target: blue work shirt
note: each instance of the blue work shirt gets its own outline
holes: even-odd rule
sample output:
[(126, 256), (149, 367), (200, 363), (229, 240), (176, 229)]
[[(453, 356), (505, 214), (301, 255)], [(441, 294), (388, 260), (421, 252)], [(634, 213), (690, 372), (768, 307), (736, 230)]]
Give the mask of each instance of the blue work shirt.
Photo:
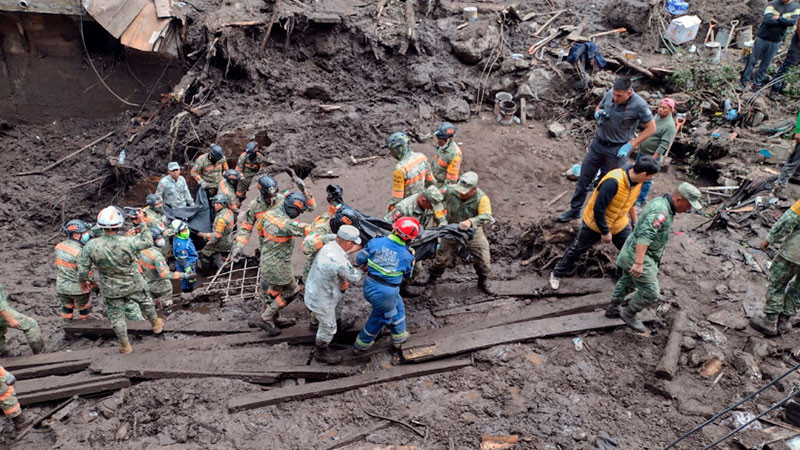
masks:
[[(190, 238), (182, 239), (175, 236), (173, 239), (173, 253), (178, 264), (180, 264), (184, 268), (195, 263), (198, 259), (198, 255), (192, 240)], [(185, 266), (182, 260), (186, 261)]]
[(375, 238), (369, 241), (364, 249), (359, 252), (356, 258), (356, 266), (367, 265), (367, 275), (392, 285), (400, 285), (403, 278), (410, 278), (414, 267), (414, 256), (408, 249), (405, 242), (393, 234), (386, 237)]

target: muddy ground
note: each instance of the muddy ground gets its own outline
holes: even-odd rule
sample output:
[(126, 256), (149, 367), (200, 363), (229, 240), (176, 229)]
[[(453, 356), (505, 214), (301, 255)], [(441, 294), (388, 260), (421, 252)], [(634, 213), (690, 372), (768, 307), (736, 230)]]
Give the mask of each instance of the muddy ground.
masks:
[[(268, 151), (271, 159), (300, 171), (319, 200), (331, 180), (343, 185), (347, 202), (370, 214), (382, 215), (390, 193), (390, 157), (352, 167), (348, 158), (383, 154), (382, 139), (396, 129), (407, 129), (416, 137), (414, 149), (433, 155), (432, 129), (444, 118), (458, 122), (457, 140), (464, 151), (464, 170), (477, 171), (482, 189), (491, 197), (497, 223), (487, 229), (495, 262), (493, 281), (531, 279), (531, 289), (543, 286), (551, 265), (542, 260), (523, 267), (519, 262), (549, 245), (554, 256), (563, 250), (577, 226), (557, 227), (550, 221), (568, 205), (569, 194), (548, 208), (547, 202), (574, 186), (561, 173), (581, 160), (594, 128), (587, 115), (598, 98), (572, 90), (570, 71), (510, 58), (510, 53), (524, 53), (546, 16), (521, 23), (510, 20), (500, 27), (494, 16), (482, 11), (480, 20), (460, 30), (461, 17), (440, 5), (426, 18), (424, 4), (417, 7), (417, 39), (407, 41), (402, 2), (389, 1), (376, 21), (377, 4), (342, 1), (327, 3), (281, 3), (284, 18), (274, 26), (264, 54), (257, 52), (266, 27), (225, 26), (241, 20), (270, 20), (274, 6), (198, 0), (188, 18), (184, 44), (185, 68), (198, 74), (184, 106), (167, 99), (101, 122), (59, 120), (44, 124), (11, 123), (0, 129), (0, 143), (6, 150), (0, 161), (0, 228), (8, 238), (0, 241), (0, 254), (6, 262), (0, 276), (14, 306), (40, 320), (50, 351), (117, 345), (112, 339), (64, 339), (50, 254), (61, 237), (60, 226), (73, 217), (92, 221), (98, 210), (109, 203), (141, 205), (143, 195), (172, 158), (182, 163), (186, 174), (194, 156), (215, 141), (224, 142), (232, 164), (253, 131), (266, 130), (273, 142)], [(748, 314), (759, 310), (766, 278), (744, 259), (766, 232), (764, 228), (699, 231), (706, 218), (695, 214), (678, 216), (662, 267), (660, 304), (652, 335), (646, 338), (624, 329), (582, 335), (584, 350), (576, 351), (572, 335), (498, 347), (475, 353), (475, 366), (454, 372), (379, 385), (337, 395), (232, 414), (225, 409), (228, 397), (262, 390), (258, 385), (218, 378), (142, 382), (113, 397), (83, 400), (76, 413), (50, 430), (32, 432), (20, 442), (11, 441), (10, 423), (0, 423), (2, 448), (324, 448), (340, 438), (380, 423), (364, 414), (361, 407), (427, 424), (427, 441), (396, 426), (369, 434), (362, 445), (406, 445), (424, 449), (477, 448), (483, 434), (519, 434), (519, 448), (554, 449), (590, 448), (599, 434), (615, 438), (622, 448), (658, 448), (796, 363), (789, 353), (797, 334), (765, 340), (745, 326)], [(436, 296), (429, 293), (406, 302), (410, 332), (446, 324), (430, 311), (480, 299), (472, 268), (460, 262), (442, 280), (468, 289)], [(657, 383), (653, 375), (677, 307), (687, 310), (691, 321), (677, 378), (669, 384)], [(533, 94), (527, 125), (499, 126), (490, 111), (495, 91), (527, 87)], [(258, 306), (252, 301), (178, 311), (169, 320), (251, 319)], [(592, 1), (560, 17), (554, 25), (586, 23), (585, 35), (612, 27), (604, 12), (612, 2)], [(600, 39), (601, 49), (633, 49), (643, 54), (656, 49), (647, 31)], [(43, 167), (113, 129), (117, 134), (44, 174), (19, 177), (15, 173)], [(482, 74), (501, 29), (506, 39), (486, 84), (485, 104), (476, 103)], [(601, 248), (589, 256), (587, 276), (612, 272), (614, 251)], [(723, 359), (725, 375), (714, 389), (697, 368), (715, 355)], [(675, 168), (657, 178), (650, 197), (668, 192), (689, 175)], [(730, 428), (712, 424), (681, 448), (697, 448), (725, 434)], [(761, 409), (783, 396), (799, 379), (793, 375), (757, 399)], [(519, 13), (557, 10), (569, 2), (520, 2)], [(357, 286), (347, 295), (351, 315), (360, 316), (368, 310)], [(739, 6), (732, 16), (756, 25), (760, 6)], [(400, 359), (388, 351), (375, 356), (365, 370), (377, 370)], [(569, 132), (557, 139), (548, 136), (547, 127), (554, 119), (568, 125)], [(30, 352), (19, 333), (11, 331), (10, 348), (22, 355)], [(336, 11), (342, 23), (320, 23), (311, 13)], [(666, 92), (664, 84), (637, 82), (637, 91)], [(125, 146), (129, 159), (123, 168), (108, 163)], [(264, 351), (310, 354), (310, 348), (282, 346)], [(700, 14), (718, 7), (718, 2), (695, 2)], [(290, 317), (304, 315), (301, 301), (288, 308)], [(315, 170), (338, 173), (338, 179), (314, 178)], [(93, 299), (94, 314), (103, 315), (102, 301)], [(279, 183), (289, 188), (289, 178), (280, 174)], [(320, 104), (342, 106), (327, 113)], [(717, 184), (707, 177), (696, 184)], [(135, 338), (133, 346), (153, 338)]]

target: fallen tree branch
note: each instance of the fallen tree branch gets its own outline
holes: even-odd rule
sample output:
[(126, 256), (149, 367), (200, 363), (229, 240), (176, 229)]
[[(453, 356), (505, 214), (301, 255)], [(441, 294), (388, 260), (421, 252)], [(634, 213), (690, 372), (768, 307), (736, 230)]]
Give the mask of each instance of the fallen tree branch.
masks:
[(418, 435), (423, 438), (426, 438), (425, 434), (418, 430), (414, 428), (410, 425), (400, 420), (395, 419), (379, 415), (366, 410), (364, 410), (365, 414), (366, 414), (372, 417), (388, 421), (405, 427)]
[(57, 166), (68, 159), (69, 159), (87, 149), (115, 134), (117, 131), (112, 131), (81, 148), (60, 159), (55, 162), (44, 168), (33, 171), (18, 173), (15, 174), (15, 176), (22, 176), (35, 175), (42, 174)]
[(276, 1), (274, 7), (272, 15), (268, 24), (265, 35), (260, 44), (259, 49), (259, 53), (263, 53), (270, 35), (272, 28), (280, 13), (280, 1)]

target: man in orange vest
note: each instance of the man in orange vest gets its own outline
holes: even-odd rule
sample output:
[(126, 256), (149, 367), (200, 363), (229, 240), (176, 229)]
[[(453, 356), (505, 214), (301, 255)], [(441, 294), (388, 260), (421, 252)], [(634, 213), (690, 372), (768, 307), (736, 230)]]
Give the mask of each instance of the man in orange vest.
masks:
[(599, 240), (606, 244), (613, 243), (617, 249), (621, 248), (631, 231), (630, 222), (636, 223), (636, 212), (634, 206), (644, 182), (652, 180), (659, 171), (659, 164), (651, 156), (641, 156), (632, 167), (614, 169), (603, 177), (583, 211), (583, 223), (576, 237), (550, 276), (549, 281), (551, 288), (555, 290), (559, 288), (561, 278), (570, 274), (574, 269), (574, 262)]
[(393, 173), (392, 196), (387, 211), (392, 211), (397, 203), (410, 196), (424, 191), (426, 187), (435, 184), (433, 175), (426, 156), (421, 153), (413, 152), (409, 145), (409, 137), (404, 131), (398, 131), (389, 136), (386, 141), (386, 147), (390, 150), (391, 154), (398, 162)]

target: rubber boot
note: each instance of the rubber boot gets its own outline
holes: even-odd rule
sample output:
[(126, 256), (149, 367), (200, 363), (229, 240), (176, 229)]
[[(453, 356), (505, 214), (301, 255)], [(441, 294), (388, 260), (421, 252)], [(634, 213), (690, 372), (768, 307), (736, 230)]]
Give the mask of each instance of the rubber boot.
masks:
[(14, 423), (15, 429), (18, 432), (23, 430), (29, 426), (33, 423), (34, 419), (26, 414), (25, 412), (21, 412), (21, 413), (12, 419)]
[(763, 316), (755, 315), (750, 319), (750, 326), (754, 329), (768, 336), (777, 336), (778, 332), (777, 328), (778, 314), (774, 313), (772, 314), (767, 314)]
[(273, 323), (279, 328), (285, 328), (290, 327), (296, 324), (296, 320), (294, 319), (281, 319), (280, 317), (280, 313), (278, 312), (277, 311), (273, 319)]
[(152, 325), (152, 329), (154, 334), (161, 334), (163, 330), (163, 323), (164, 323), (163, 319), (159, 318), (155, 318), (151, 323)]
[(647, 332), (647, 329), (641, 321), (636, 318), (637, 313), (632, 313), (627, 307), (620, 310), (619, 314), (621, 319), (631, 328), (635, 331), (639, 333), (643, 333)]
[(791, 316), (783, 315), (785, 314), (780, 314), (778, 318), (777, 325), (777, 330), (779, 334), (790, 333), (792, 330)]
[(483, 275), (479, 275), (478, 278), (478, 288), (483, 292), (488, 295), (494, 295), (494, 293), (493, 289), (489, 286), (487, 277)]
[(403, 279), (400, 286), (400, 295), (403, 297), (418, 297), (421, 293), (419, 289), (409, 286), (409, 280)]
[(270, 336), (276, 336), (280, 335), (281, 331), (280, 330), (275, 322), (275, 318), (278, 313), (278, 307), (274, 303), (270, 303), (266, 308), (262, 314), (260, 319), (257, 325), (263, 330)]
[(122, 354), (128, 354), (132, 352), (133, 350), (128, 338), (125, 338), (120, 340), (120, 347), (119, 352)]
[(336, 364), (342, 361), (342, 356), (333, 353), (328, 346), (328, 343), (320, 341), (316, 341), (316, 347), (314, 357), (318, 361), (327, 364)]
[(580, 212), (582, 211), (578, 210), (571, 209), (561, 214), (557, 217), (557, 221), (560, 222), (564, 223), (565, 222), (569, 222), (576, 219), (580, 217)]
[(620, 318), (620, 311), (619, 306), (612, 304), (610, 304), (607, 308), (605, 312), (605, 316), (609, 318)]
[(30, 346), (34, 354), (38, 354), (43, 353), (45, 349), (45, 345), (43, 340), (39, 340), (30, 343)]

